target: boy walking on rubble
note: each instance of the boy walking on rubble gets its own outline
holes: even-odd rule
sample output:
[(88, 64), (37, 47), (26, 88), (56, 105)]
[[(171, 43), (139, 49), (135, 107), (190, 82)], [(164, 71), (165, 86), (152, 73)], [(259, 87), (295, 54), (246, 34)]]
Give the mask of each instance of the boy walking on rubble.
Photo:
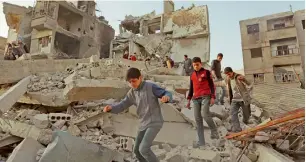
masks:
[(215, 95), (215, 89), (211, 74), (209, 70), (203, 68), (202, 66), (201, 59), (198, 57), (194, 57), (192, 61), (192, 65), (195, 71), (191, 74), (190, 79), (190, 85), (188, 97), (187, 96), (188, 101), (187, 108), (190, 108), (190, 101), (192, 98), (194, 105), (194, 114), (196, 122), (197, 128), (198, 142), (193, 146), (196, 147), (200, 147), (205, 145), (204, 134), (203, 118), (207, 123), (209, 127), (211, 130), (211, 139), (218, 139), (219, 137), (217, 130), (217, 128), (212, 118), (212, 115), (209, 109), (210, 105), (214, 105)]
[(155, 154), (152, 152), (151, 147), (153, 141), (163, 125), (163, 117), (161, 113), (161, 108), (158, 101), (158, 98), (161, 98), (161, 102), (166, 103), (172, 101), (172, 94), (160, 87), (153, 83), (145, 82), (142, 77), (139, 69), (135, 68), (131, 68), (127, 71), (126, 78), (132, 88), (129, 91), (126, 96), (119, 104), (113, 105), (109, 105), (104, 108), (103, 112), (119, 113), (130, 107), (131, 105), (135, 105), (137, 109), (137, 114), (139, 117), (140, 123), (140, 127), (138, 131), (133, 152), (135, 153), (137, 159), (141, 162), (157, 162), (159, 161)]
[(251, 98), (250, 91), (252, 88), (251, 83), (247, 81), (243, 75), (233, 72), (232, 68), (227, 66), (224, 70), (224, 75), (225, 73), (227, 77), (226, 77), (225, 81), (214, 82), (216, 86), (222, 86), (227, 87), (228, 96), (231, 106), (230, 105), (231, 117), (232, 126), (231, 131), (234, 132), (238, 132), (242, 131), (239, 121), (238, 114), (240, 107), (242, 108), (243, 118), (243, 122), (248, 125), (248, 121), (251, 114), (250, 104), (252, 99)]

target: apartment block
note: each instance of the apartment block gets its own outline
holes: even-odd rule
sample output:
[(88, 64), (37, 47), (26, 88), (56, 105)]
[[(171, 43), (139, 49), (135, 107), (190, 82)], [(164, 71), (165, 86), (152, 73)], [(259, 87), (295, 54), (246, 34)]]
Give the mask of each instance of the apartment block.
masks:
[(21, 6), (14, 5), (7, 3), (3, 3), (4, 9), (8, 26), (9, 26), (8, 43), (21, 39), (30, 49), (30, 53), (44, 53), (50, 55), (64, 55), (70, 58), (84, 58), (89, 57), (94, 54), (100, 54), (100, 57), (108, 58), (110, 43), (114, 37), (115, 31), (108, 23), (103, 16), (97, 17), (96, 14), (96, 5), (95, 1), (52, 1), (38, 0), (32, 5), (35, 6), (26, 8)]
[(302, 60), (302, 56), (304, 56), (304, 43), (304, 21), (301, 20), (305, 11), (298, 11), (296, 12), (286, 12), (255, 18), (240, 21), (240, 26), (242, 46), (244, 67), (245, 76), (250, 80), (254, 81), (254, 83), (294, 83), (298, 82), (298, 76), (303, 75)]

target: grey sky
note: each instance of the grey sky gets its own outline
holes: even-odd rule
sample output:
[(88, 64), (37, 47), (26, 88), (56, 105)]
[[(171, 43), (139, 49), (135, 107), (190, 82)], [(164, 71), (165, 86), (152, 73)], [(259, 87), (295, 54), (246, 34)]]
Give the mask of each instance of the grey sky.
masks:
[[(293, 11), (305, 9), (305, 1), (255, 1), (254, 2), (234, 1), (175, 1), (175, 9), (180, 9), (183, 5), (185, 9), (189, 7), (194, 3), (196, 6), (203, 5), (208, 5), (211, 37), (211, 60), (216, 57), (217, 53), (222, 52), (224, 55), (223, 67), (230, 66), (236, 69), (241, 69), (243, 68), (241, 43), (239, 21), (246, 19), (263, 16), (280, 12), (290, 11), (290, 3)], [(101, 10), (101, 12), (97, 12), (97, 16), (103, 15), (108, 20), (110, 25), (115, 29), (117, 34), (119, 32), (118, 26), (121, 20), (123, 20), (126, 15), (140, 16), (155, 10), (157, 15), (163, 12), (163, 1), (97, 1), (97, 9)], [(7, 32), (8, 28), (6, 25), (1, 2), (0, 7), (0, 36), (7, 37)], [(23, 1), (21, 2), (15, 1), (9, 3), (27, 6), (33, 6), (34, 2), (32, 1)]]

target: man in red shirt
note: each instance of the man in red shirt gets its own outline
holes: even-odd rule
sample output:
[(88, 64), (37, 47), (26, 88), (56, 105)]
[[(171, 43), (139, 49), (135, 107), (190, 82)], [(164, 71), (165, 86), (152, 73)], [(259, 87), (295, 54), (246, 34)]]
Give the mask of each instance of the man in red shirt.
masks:
[(190, 108), (190, 101), (192, 98), (194, 105), (194, 112), (197, 128), (197, 132), (199, 141), (195, 144), (194, 143), (194, 147), (200, 147), (205, 145), (204, 133), (203, 118), (207, 123), (209, 127), (211, 130), (211, 139), (218, 139), (219, 137), (217, 130), (217, 128), (212, 118), (212, 115), (209, 109), (211, 104), (212, 105), (214, 104), (215, 96), (215, 88), (210, 71), (202, 67), (201, 59), (198, 57), (194, 57), (192, 61), (192, 65), (195, 71), (191, 74), (190, 79), (190, 85), (188, 97), (187, 96), (188, 101), (187, 108), (191, 109)]

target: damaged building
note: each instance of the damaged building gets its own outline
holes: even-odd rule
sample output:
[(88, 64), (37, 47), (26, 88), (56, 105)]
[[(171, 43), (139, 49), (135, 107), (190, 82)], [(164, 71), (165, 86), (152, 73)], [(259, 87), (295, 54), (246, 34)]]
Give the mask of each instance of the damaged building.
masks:
[(27, 8), (3, 2), (3, 11), (6, 16), (6, 20), (9, 27), (9, 30), (7, 42), (10, 43), (14, 41), (21, 40), (30, 48), (30, 53), (43, 53), (52, 57), (65, 58), (86, 58), (98, 54), (101, 58), (105, 58), (109, 56), (110, 41), (114, 38), (114, 30), (108, 23), (103, 16), (96, 17), (96, 3), (93, 1), (77, 1), (73, 2), (61, 1), (36, 1), (33, 8), (32, 6)]
[(305, 11), (301, 10), (294, 13), (289, 11), (252, 19), (244, 20), (240, 21), (240, 25), (242, 45), (244, 66), (245, 76), (256, 83), (298, 83), (300, 78), (304, 78), (304, 72), (303, 67), (305, 47), (304, 43), (305, 35), (305, 16), (304, 18)]
[(210, 42), (208, 14), (208, 10), (207, 6), (192, 6), (186, 9), (182, 9), (174, 11), (174, 1), (163, 1), (164, 5), (164, 13), (156, 15), (155, 11), (142, 16), (134, 16), (130, 15), (126, 16), (119, 26), (120, 30), (120, 34), (112, 41), (110, 49), (111, 54), (110, 58), (122, 57), (123, 53), (127, 50), (130, 55), (135, 53), (140, 57), (156, 56), (159, 57), (170, 56), (176, 62), (183, 62), (183, 55), (187, 55), (191, 58), (197, 56), (201, 58), (204, 62), (208, 62), (210, 59)]

